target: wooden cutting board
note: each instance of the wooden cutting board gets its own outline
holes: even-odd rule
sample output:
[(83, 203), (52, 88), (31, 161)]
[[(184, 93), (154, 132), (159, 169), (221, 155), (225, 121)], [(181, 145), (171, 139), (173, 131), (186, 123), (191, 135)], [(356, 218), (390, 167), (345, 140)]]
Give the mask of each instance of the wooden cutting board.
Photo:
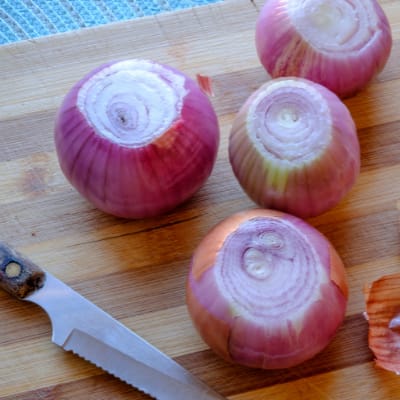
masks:
[[(400, 199), (400, 0), (380, 0), (392, 24), (394, 44), (390, 60), (381, 75), (363, 92), (346, 101), (357, 123), (362, 153), (362, 170), (358, 182), (349, 194), (334, 210), (308, 221), (329, 238), (343, 258), (348, 272), (350, 297), (345, 321), (331, 345), (317, 357), (293, 369), (274, 371), (262, 371), (227, 364), (211, 352), (198, 336), (189, 319), (185, 305), (185, 281), (191, 255), (199, 241), (213, 225), (235, 212), (256, 206), (246, 196), (233, 177), (227, 157), (227, 141), (232, 120), (243, 100), (268, 78), (257, 60), (254, 45), (254, 25), (262, 1), (232, 0), (204, 7), (2, 46), (0, 52), (0, 238), (7, 241), (169, 355), (229, 399), (241, 400), (274, 399), (371, 400), (400, 398), (400, 377), (375, 367), (367, 342), (367, 324), (363, 317), (364, 305), (362, 289), (365, 284), (383, 275), (400, 271), (399, 215)], [(95, 209), (77, 194), (62, 175), (54, 152), (53, 125), (56, 110), (68, 89), (89, 70), (106, 61), (126, 58), (148, 58), (175, 66), (193, 77), (198, 73), (210, 76), (213, 81), (215, 95), (212, 99), (219, 117), (222, 139), (218, 159), (213, 173), (202, 189), (188, 202), (174, 212), (159, 218), (134, 221), (113, 218)], [(17, 301), (0, 291), (0, 399), (34, 400), (39, 399), (147, 399), (144, 395), (86, 362), (52, 344), (50, 323), (44, 312), (34, 305)]]

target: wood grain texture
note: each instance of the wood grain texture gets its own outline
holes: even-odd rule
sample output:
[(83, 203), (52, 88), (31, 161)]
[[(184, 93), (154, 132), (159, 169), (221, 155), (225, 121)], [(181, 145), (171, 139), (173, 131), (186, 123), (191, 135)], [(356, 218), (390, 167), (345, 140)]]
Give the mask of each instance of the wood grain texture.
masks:
[[(197, 335), (187, 314), (184, 287), (191, 254), (200, 240), (213, 225), (237, 211), (254, 206), (235, 181), (227, 158), (227, 139), (234, 114), (248, 95), (268, 78), (257, 60), (254, 44), (254, 25), (262, 0), (229, 0), (222, 3), (165, 15), (120, 23), (0, 47), (0, 240), (5, 240), (172, 357), (231, 400), (288, 399), (337, 400), (383, 400), (400, 398), (400, 377), (376, 368), (367, 345), (367, 324), (363, 317), (364, 305), (362, 288), (367, 282), (400, 269), (399, 217), (400, 199), (400, 0), (380, 0), (392, 25), (394, 41), (392, 55), (385, 69), (365, 90), (346, 102), (356, 121), (361, 145), (362, 167), (359, 180), (347, 197), (334, 209), (308, 221), (330, 239), (344, 260), (349, 277), (350, 297), (345, 321), (331, 345), (317, 357), (295, 368), (281, 371), (260, 371), (227, 364), (212, 353)], [(148, 58), (175, 66), (193, 77), (199, 72), (213, 79), (215, 96), (212, 100), (219, 117), (222, 138), (216, 166), (207, 183), (191, 200), (170, 214), (154, 219), (131, 221), (110, 217), (93, 208), (67, 183), (58, 166), (53, 143), (53, 126), (56, 110), (68, 89), (89, 70), (106, 61), (127, 58)], [(144, 395), (75, 356), (60, 349), (50, 342), (51, 326), (45, 313), (35, 305), (19, 302), (4, 292), (0, 292), (0, 400), (107, 399), (147, 399)]]

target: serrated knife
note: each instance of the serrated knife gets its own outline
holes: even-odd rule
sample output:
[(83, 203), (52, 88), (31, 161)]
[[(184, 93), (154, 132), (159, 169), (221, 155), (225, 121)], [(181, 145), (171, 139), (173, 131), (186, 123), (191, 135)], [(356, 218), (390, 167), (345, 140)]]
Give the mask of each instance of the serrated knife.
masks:
[(70, 350), (116, 377), (158, 400), (221, 400), (225, 399), (173, 360), (65, 284), (21, 254), (4, 242), (0, 242), (0, 287), (19, 299), (36, 303), (46, 311), (52, 323), (52, 341), (66, 350)]

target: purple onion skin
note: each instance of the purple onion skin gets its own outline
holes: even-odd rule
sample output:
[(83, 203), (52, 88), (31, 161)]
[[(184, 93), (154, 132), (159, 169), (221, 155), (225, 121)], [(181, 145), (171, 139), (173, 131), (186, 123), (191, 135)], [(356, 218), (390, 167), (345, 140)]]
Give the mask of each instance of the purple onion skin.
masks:
[(144, 146), (128, 147), (111, 141), (96, 132), (79, 109), (77, 105), (78, 93), (84, 83), (98, 72), (115, 63), (111, 62), (100, 66), (88, 74), (75, 85), (66, 96), (59, 110), (55, 126), (55, 145), (61, 169), (66, 177), (79, 193), (100, 210), (118, 217), (135, 219), (159, 216), (174, 209), (192, 196), (205, 183), (212, 171), (216, 159), (219, 143), (219, 130), (218, 121), (210, 101), (194, 81), (173, 67), (159, 64), (167, 70), (185, 77), (184, 87), (187, 92), (184, 98), (181, 112), (170, 126), (163, 134)]
[(321, 84), (331, 90), (342, 98), (351, 97), (365, 87), (385, 66), (389, 58), (392, 46), (392, 36), (389, 22), (382, 8), (376, 0), (364, 0), (371, 3), (379, 21), (373, 38), (369, 44), (360, 49), (351, 48), (347, 55), (347, 50), (339, 48), (331, 52), (322, 52), (310, 45), (291, 23), (287, 11), (288, 0), (266, 0), (257, 20), (255, 37), (257, 52), (261, 63), (272, 78), (294, 76), (305, 78)]

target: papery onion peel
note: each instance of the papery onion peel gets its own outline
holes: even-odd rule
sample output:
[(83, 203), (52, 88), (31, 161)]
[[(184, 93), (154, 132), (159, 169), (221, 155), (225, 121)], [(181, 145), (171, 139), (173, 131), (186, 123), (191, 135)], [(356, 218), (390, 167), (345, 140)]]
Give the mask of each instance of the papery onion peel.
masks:
[(370, 348), (374, 354), (376, 365), (384, 369), (400, 374), (400, 273), (383, 276), (364, 287), (364, 291), (366, 303), (366, 311), (365, 315), (369, 324), (368, 343)]
[(212, 81), (211, 77), (204, 75), (200, 74), (196, 74), (196, 80), (200, 87), (204, 92), (206, 94), (209, 96), (214, 96), (214, 93), (212, 85)]

